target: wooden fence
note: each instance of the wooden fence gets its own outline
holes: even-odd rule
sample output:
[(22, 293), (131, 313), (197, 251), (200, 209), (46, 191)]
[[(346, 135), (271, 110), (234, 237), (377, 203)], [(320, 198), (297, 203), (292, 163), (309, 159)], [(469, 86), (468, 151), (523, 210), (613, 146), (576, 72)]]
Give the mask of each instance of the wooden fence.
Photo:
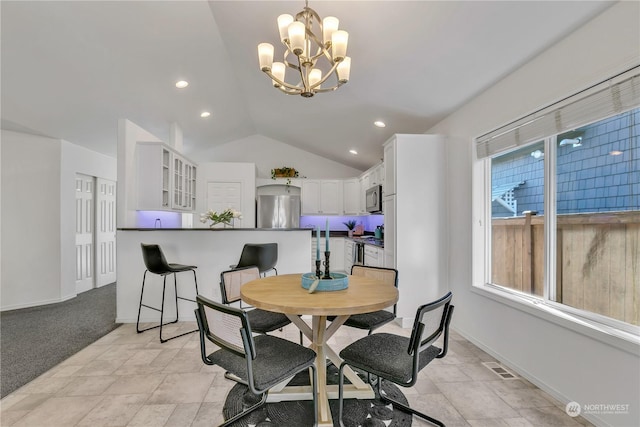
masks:
[[(569, 306), (600, 314), (636, 325), (640, 325), (640, 211), (557, 215), (556, 286), (555, 300)], [(531, 294), (542, 296), (544, 285), (544, 217), (528, 214), (522, 217), (492, 219), (492, 282), (496, 284)]]

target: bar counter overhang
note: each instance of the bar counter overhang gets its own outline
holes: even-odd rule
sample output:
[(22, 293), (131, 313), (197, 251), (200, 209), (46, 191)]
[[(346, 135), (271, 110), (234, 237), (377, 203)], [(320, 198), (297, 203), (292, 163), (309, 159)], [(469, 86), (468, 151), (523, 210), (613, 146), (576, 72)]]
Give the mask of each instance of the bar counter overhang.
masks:
[[(136, 323), (142, 280), (145, 269), (140, 243), (160, 245), (168, 262), (195, 265), (200, 294), (216, 301), (221, 301), (220, 290), (220, 273), (229, 269), (238, 262), (244, 243), (267, 243), (274, 242), (278, 244), (278, 259), (277, 268), (279, 274), (300, 273), (311, 271), (311, 230), (298, 228), (294, 229), (186, 228), (161, 229), (149, 228), (120, 228), (117, 232), (117, 308), (116, 323)], [(159, 306), (162, 299), (162, 277), (152, 274), (147, 274), (145, 289), (145, 301), (153, 302)], [(195, 290), (193, 284), (193, 275), (180, 273), (177, 276), (179, 296), (195, 300)], [(173, 277), (167, 276), (167, 293), (165, 299), (165, 319), (175, 319), (173, 281)], [(195, 304), (188, 301), (179, 300), (179, 321), (195, 321), (194, 312)], [(141, 315), (141, 322), (157, 322), (160, 314), (144, 308)]]

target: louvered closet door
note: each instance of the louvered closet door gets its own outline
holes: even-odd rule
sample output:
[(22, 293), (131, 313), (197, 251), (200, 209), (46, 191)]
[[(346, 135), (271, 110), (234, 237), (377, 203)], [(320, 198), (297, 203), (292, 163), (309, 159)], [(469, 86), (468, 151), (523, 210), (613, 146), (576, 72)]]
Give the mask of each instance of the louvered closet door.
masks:
[(75, 192), (76, 196), (75, 205), (75, 218), (76, 248), (75, 252), (76, 258), (76, 293), (80, 293), (91, 289), (95, 286), (93, 261), (94, 257), (94, 178), (86, 175), (76, 174), (76, 179)]

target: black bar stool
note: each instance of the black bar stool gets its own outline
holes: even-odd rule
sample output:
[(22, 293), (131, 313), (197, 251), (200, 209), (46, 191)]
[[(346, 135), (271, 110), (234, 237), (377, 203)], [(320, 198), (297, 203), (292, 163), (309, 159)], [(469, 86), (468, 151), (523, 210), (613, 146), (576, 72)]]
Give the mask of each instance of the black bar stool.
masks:
[[(181, 272), (192, 271), (194, 276), (196, 295), (198, 294), (197, 280), (195, 270), (196, 266), (168, 263), (159, 245), (155, 244), (141, 244), (143, 257), (146, 268), (143, 277), (139, 308), (136, 326), (137, 333), (140, 333), (151, 329), (160, 328), (159, 331), (160, 342), (163, 343), (169, 340), (191, 333), (198, 331), (198, 328), (166, 339), (162, 338), (162, 327), (165, 325), (178, 322), (179, 318), (178, 307), (178, 299), (190, 301), (196, 303), (195, 299), (190, 299), (178, 296), (176, 273)], [(143, 296), (147, 271), (163, 277), (162, 306), (159, 308), (143, 304)], [(176, 321), (163, 323), (164, 305), (166, 286), (166, 275), (174, 274), (174, 281), (176, 312)], [(160, 323), (158, 325), (143, 329), (139, 329), (140, 317), (142, 306), (160, 312)]]
[(276, 276), (278, 273), (275, 267), (278, 260), (278, 243), (269, 243), (255, 244), (249, 243), (244, 245), (240, 258), (237, 265), (230, 267), (233, 268), (239, 268), (253, 266), (257, 266), (261, 275), (266, 277), (266, 272), (274, 269)]

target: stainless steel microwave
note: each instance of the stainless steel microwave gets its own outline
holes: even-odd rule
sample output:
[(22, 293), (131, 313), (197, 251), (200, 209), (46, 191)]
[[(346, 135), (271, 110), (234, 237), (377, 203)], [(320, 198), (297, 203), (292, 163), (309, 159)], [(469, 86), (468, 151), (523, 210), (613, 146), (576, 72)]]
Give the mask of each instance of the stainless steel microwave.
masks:
[(370, 213), (378, 213), (382, 212), (382, 185), (376, 185), (366, 190), (366, 211)]

